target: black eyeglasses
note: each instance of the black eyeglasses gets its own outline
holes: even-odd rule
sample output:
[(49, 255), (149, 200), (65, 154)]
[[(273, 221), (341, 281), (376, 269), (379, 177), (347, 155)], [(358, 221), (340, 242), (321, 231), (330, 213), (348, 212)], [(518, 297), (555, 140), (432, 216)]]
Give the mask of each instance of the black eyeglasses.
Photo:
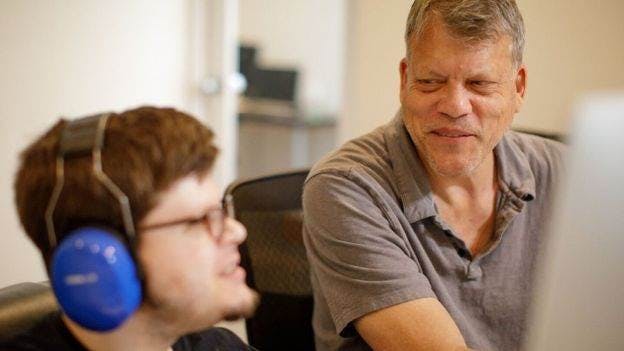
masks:
[(158, 223), (140, 227), (141, 230), (147, 230), (158, 229), (166, 227), (180, 225), (184, 224), (189, 225), (204, 224), (211, 236), (217, 241), (221, 239), (225, 231), (225, 225), (226, 218), (234, 218), (234, 210), (232, 196), (228, 194), (224, 199), (222, 205), (218, 207), (209, 209), (202, 215), (198, 217), (182, 219), (163, 223)]

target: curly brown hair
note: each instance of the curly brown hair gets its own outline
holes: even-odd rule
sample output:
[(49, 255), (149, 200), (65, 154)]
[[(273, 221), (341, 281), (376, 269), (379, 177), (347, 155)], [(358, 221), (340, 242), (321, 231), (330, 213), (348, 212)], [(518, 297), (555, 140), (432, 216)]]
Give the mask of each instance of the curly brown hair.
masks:
[[(110, 115), (105, 132), (105, 144), (102, 151), (102, 168), (110, 178), (128, 197), (134, 221), (137, 225), (156, 204), (156, 195), (177, 180), (191, 174), (203, 177), (211, 170), (218, 152), (214, 144), (214, 135), (212, 131), (190, 115), (170, 108), (142, 107)], [(21, 223), (27, 234), (41, 252), (47, 265), (51, 255), (45, 223), (45, 211), (55, 183), (55, 166), (61, 133), (67, 121), (62, 119), (23, 151), (14, 184), (16, 206)], [(93, 177), (91, 157), (68, 160), (65, 164), (65, 184), (54, 212), (55, 229), (60, 238), (69, 231), (87, 223), (106, 225), (123, 233), (123, 223), (118, 201)]]

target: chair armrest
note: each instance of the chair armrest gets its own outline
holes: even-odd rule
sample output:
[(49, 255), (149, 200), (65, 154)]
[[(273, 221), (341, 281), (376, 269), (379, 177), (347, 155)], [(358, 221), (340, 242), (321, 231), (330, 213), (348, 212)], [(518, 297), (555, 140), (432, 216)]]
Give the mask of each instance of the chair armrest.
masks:
[(6, 340), (16, 335), (29, 329), (51, 313), (58, 310), (58, 306), (51, 289), (47, 284), (43, 283), (24, 282), (0, 289), (0, 340)]

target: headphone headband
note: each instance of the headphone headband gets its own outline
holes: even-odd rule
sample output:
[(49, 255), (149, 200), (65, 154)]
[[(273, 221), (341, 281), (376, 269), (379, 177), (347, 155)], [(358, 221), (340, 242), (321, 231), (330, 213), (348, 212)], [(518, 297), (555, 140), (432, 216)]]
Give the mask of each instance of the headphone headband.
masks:
[(126, 236), (132, 245), (136, 236), (129, 199), (123, 192), (104, 172), (102, 167), (101, 154), (104, 143), (104, 138), (107, 121), (112, 113), (104, 113), (74, 120), (67, 123), (62, 132), (59, 143), (59, 148), (56, 159), (56, 182), (45, 212), (45, 217), (49, 243), (51, 250), (57, 246), (58, 240), (55, 229), (53, 215), (64, 185), (64, 161), (79, 158), (91, 155), (94, 175), (98, 180), (118, 201), (122, 216)]

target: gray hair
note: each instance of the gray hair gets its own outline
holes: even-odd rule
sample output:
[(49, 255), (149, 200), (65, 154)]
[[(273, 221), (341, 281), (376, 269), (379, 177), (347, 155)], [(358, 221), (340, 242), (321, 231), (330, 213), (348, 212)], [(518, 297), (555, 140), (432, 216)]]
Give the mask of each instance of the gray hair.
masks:
[(523, 20), (515, 0), (415, 0), (411, 7), (406, 26), (405, 38), (408, 57), (410, 53), (409, 41), (413, 37), (419, 38), (433, 14), (439, 16), (453, 34), (472, 43), (477, 43), (498, 38), (502, 35), (508, 35), (512, 41), (512, 58), (515, 65), (519, 66), (522, 62), (525, 40), (525, 30)]

